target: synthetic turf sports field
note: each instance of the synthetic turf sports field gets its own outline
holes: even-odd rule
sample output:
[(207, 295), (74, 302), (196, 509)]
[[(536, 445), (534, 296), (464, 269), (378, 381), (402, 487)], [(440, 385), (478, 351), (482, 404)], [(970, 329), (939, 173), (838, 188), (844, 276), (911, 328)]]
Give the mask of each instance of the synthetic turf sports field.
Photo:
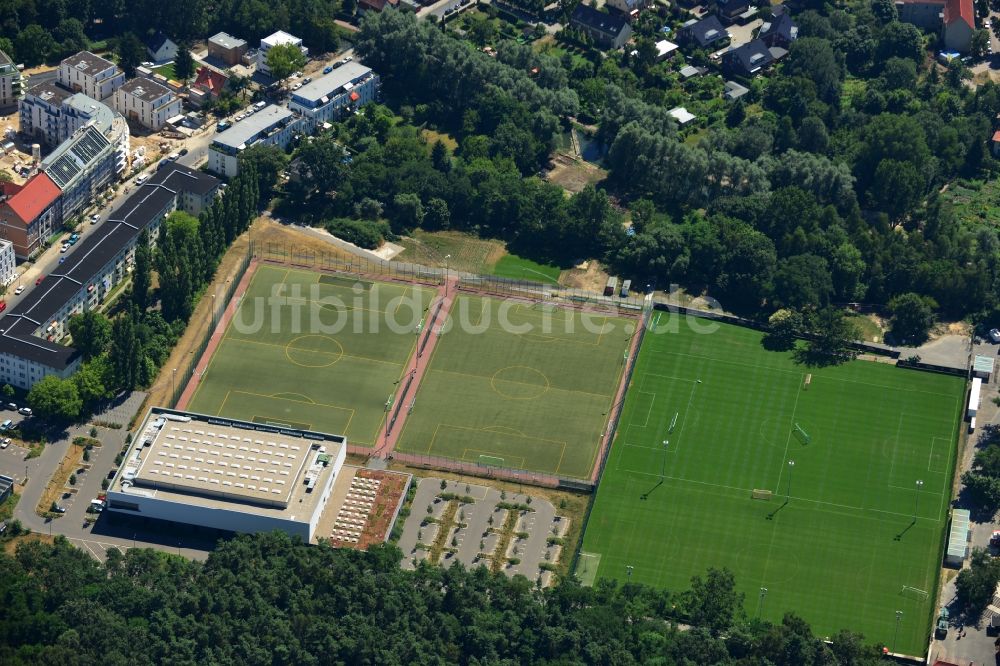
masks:
[[(415, 328), (434, 296), (433, 289), (389, 283), (372, 283), (344, 277), (263, 265), (257, 271), (188, 408), (192, 411), (347, 435), (349, 443), (371, 446), (382, 428), (386, 402), (402, 375), (417, 339)], [(274, 292), (283, 295), (275, 307), (267, 300)], [(340, 321), (341, 331), (320, 331), (318, 327), (332, 327)], [(391, 319), (399, 324), (394, 332), (387, 323)]]
[[(401, 435), (399, 451), (440, 456), (476, 463), (488, 459), (491, 464), (584, 479), (590, 475), (620, 376), (634, 320), (610, 316), (583, 313), (570, 309), (460, 294), (450, 312), (451, 327), (441, 335)], [(502, 322), (532, 330), (521, 333), (511, 332)], [(591, 331), (584, 328), (584, 317), (593, 324)]]
[[(901, 611), (897, 650), (922, 655), (927, 646), (948, 508), (954, 446), (964, 391), (962, 379), (858, 360), (839, 367), (815, 368), (794, 364), (790, 354), (764, 351), (759, 332), (723, 324), (712, 334), (694, 334), (682, 319), (677, 333), (646, 333), (621, 419), (584, 538), (583, 555), (576, 571), (583, 577), (626, 578), (626, 566), (633, 566), (632, 580), (674, 590), (687, 589), (691, 577), (713, 567), (733, 570), (751, 616), (763, 605), (763, 616), (778, 622), (785, 611), (797, 612), (821, 635), (832, 635), (843, 628), (863, 632), (869, 640), (892, 645), (897, 609)], [(769, 501), (750, 499), (755, 488), (774, 491)], [(797, 422), (812, 439), (807, 445), (792, 430)], [(675, 412), (678, 416), (673, 432), (667, 430)], [(760, 588), (768, 589), (761, 604)], [(918, 496), (916, 480), (924, 481)]]

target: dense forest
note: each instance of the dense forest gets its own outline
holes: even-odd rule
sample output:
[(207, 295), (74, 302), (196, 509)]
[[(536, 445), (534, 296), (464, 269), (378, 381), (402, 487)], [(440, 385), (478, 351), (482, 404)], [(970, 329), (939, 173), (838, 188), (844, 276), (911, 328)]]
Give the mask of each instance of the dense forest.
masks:
[[(640, 32), (636, 54), (613, 54), (593, 60), (549, 57), (507, 40), (498, 45), (496, 58), (409, 16), (390, 13), (366, 18), (357, 39), (357, 52), (382, 76), (385, 99), (407, 119), (444, 128), (457, 139), (458, 174), (470, 174), (474, 186), (481, 169), (519, 173), (523, 178), (470, 215), (464, 209), (468, 187), (450, 182), (425, 186), (412, 161), (395, 167), (412, 176), (379, 192), (383, 204), (402, 194), (417, 194), (425, 207), (433, 197), (448, 203), (451, 226), (505, 238), (535, 258), (561, 262), (596, 255), (631, 277), (683, 284), (693, 291), (708, 290), (729, 308), (747, 311), (861, 301), (883, 306), (896, 296), (913, 292), (934, 302), (947, 318), (986, 313), (995, 307), (1000, 251), (995, 227), (963, 223), (937, 192), (957, 177), (993, 178), (996, 164), (985, 145), (1000, 107), (1000, 89), (994, 83), (967, 87), (968, 71), (957, 61), (943, 71), (929, 61), (922, 35), (912, 25), (899, 23), (890, 3), (853, 3), (843, 8), (814, 3), (796, 15), (801, 31), (786, 61), (763, 82), (754, 82), (748, 102), (739, 101), (692, 143), (668, 115), (663, 90), (669, 70), (648, 60), (648, 37)], [(534, 175), (544, 166), (557, 134), (569, 118), (591, 119), (607, 152), (608, 179), (602, 191), (588, 197), (600, 220), (581, 220), (576, 198), (563, 205)], [(635, 236), (625, 235), (618, 208), (604, 215), (607, 200), (628, 207)], [(356, 169), (366, 168), (367, 160), (355, 160)]]
[[(746, 618), (729, 572), (712, 570), (692, 580), (691, 590), (676, 593), (606, 582), (589, 589), (571, 581), (540, 592), (523, 576), (512, 580), (481, 567), (468, 571), (458, 565), (447, 569), (426, 565), (411, 573), (398, 568), (399, 550), (389, 545), (364, 552), (305, 546), (277, 533), (226, 541), (202, 563), (151, 550), (133, 548), (124, 555), (112, 548), (104, 566), (59, 536), (52, 547), (36, 541), (18, 545), (15, 557), (0, 554), (0, 663), (37, 666), (180, 664), (433, 664), (758, 664), (789, 666), (876, 664), (880, 652), (857, 635), (842, 631), (825, 644), (795, 615), (786, 615), (780, 625)], [(690, 628), (676, 624), (680, 615), (698, 626)]]

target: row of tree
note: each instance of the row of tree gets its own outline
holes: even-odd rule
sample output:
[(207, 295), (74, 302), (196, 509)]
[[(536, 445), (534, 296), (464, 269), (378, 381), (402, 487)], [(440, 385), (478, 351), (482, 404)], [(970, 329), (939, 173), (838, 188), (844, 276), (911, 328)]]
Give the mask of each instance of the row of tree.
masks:
[[(361, 664), (662, 664), (810, 666), (836, 664), (855, 666), (880, 664), (878, 651), (855, 633), (840, 632), (824, 643), (803, 620), (789, 613), (779, 624), (747, 619), (731, 573), (712, 570), (693, 579), (690, 590), (673, 592), (603, 581), (590, 589), (570, 580), (540, 592), (526, 578), (492, 574), (484, 566), (468, 571), (458, 564), (448, 569), (425, 565), (411, 572), (399, 569), (400, 550), (382, 545), (365, 552), (302, 545), (279, 533), (223, 541), (204, 563), (145, 549), (109, 550), (105, 565), (58, 537), (52, 546), (36, 541), (19, 544), (15, 556), (0, 555), (0, 662), (7, 664), (123, 664), (196, 663), (265, 665), (338, 663)], [(696, 626), (683, 630), (675, 623), (682, 616)]]

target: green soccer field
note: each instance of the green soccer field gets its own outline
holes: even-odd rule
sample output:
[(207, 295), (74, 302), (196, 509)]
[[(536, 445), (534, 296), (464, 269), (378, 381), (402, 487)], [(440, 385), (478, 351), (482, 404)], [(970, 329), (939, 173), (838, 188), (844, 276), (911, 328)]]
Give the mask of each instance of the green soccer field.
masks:
[[(885, 364), (857, 361), (837, 367), (813, 368), (795, 364), (790, 354), (764, 351), (759, 332), (727, 325), (710, 334), (695, 334), (682, 319), (677, 332), (647, 332), (589, 522), (577, 573), (585, 577), (626, 579), (626, 566), (633, 566), (632, 580), (676, 591), (687, 589), (691, 577), (713, 567), (732, 570), (749, 612), (778, 622), (787, 610), (801, 615), (821, 637), (849, 628), (891, 648), (898, 610), (902, 611), (896, 649), (921, 656), (927, 647), (949, 503), (954, 450), (964, 388), (961, 378), (901, 369)], [(772, 490), (770, 500), (752, 499), (753, 490)], [(809, 441), (794, 429), (799, 424)]]
[(581, 478), (589, 477), (618, 382), (634, 322), (628, 318), (579, 313), (573, 310), (461, 294), (451, 309), (451, 327), (440, 337), (397, 446), (402, 451)]
[(387, 399), (394, 393), (417, 341), (416, 327), (434, 297), (433, 289), (388, 283), (377, 283), (265, 265), (258, 269), (188, 408), (196, 412), (345, 435), (352, 444), (371, 446), (381, 434)]

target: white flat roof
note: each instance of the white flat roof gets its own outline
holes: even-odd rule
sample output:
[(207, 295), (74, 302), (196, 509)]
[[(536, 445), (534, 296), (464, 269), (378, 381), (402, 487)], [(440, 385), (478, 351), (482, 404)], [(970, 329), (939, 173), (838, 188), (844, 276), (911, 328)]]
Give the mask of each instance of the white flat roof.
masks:
[(682, 125), (686, 124), (696, 118), (696, 116), (687, 111), (685, 107), (676, 107), (668, 112), (670, 116), (677, 120)]
[(294, 115), (290, 110), (282, 106), (270, 105), (236, 123), (231, 127), (217, 134), (212, 142), (239, 150), (247, 142), (258, 136), (261, 132), (270, 130)]
[(261, 40), (261, 44), (265, 45), (269, 48), (281, 44), (301, 44), (302, 40), (286, 32), (280, 30)]
[(325, 75), (318, 78), (293, 93), (293, 99), (297, 97), (312, 102), (319, 100), (323, 97), (331, 95), (347, 84), (371, 72), (371, 69), (358, 62), (349, 62)]
[(662, 57), (671, 53), (675, 51), (679, 48), (678, 45), (671, 42), (667, 40), (661, 40), (656, 43), (657, 53), (658, 51), (658, 57)]

